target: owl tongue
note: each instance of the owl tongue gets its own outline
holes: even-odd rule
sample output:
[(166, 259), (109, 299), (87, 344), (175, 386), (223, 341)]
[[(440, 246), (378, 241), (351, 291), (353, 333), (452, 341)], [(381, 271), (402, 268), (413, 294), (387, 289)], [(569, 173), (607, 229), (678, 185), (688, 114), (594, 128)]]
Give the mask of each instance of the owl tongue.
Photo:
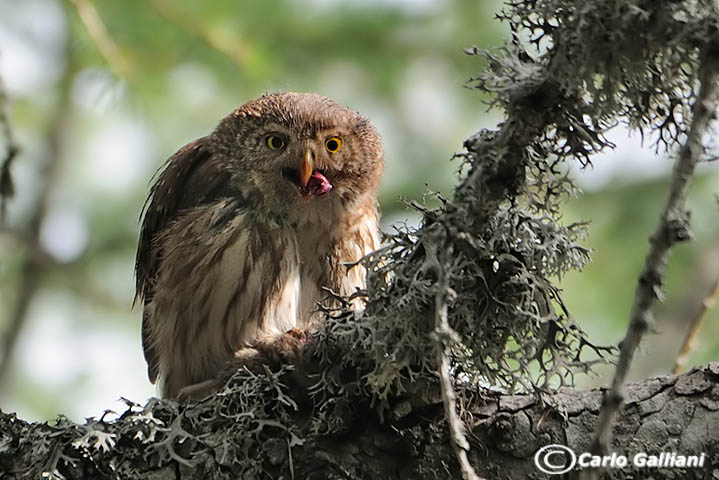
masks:
[(323, 195), (327, 193), (333, 189), (333, 185), (329, 181), (323, 174), (315, 170), (311, 175), (309, 181), (307, 185), (307, 190), (311, 193), (319, 196)]

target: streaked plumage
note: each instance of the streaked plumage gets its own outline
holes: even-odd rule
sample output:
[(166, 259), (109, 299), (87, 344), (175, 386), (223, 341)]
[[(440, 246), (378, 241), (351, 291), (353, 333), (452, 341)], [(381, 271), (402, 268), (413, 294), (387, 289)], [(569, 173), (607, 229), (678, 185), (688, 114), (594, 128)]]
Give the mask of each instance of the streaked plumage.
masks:
[[(292, 328), (304, 328), (319, 318), (315, 306), (324, 296), (322, 286), (347, 295), (364, 286), (364, 271), (360, 266), (348, 270), (344, 263), (353, 262), (378, 247), (378, 216), (375, 197), (383, 165), (380, 139), (368, 120), (328, 99), (314, 94), (283, 93), (263, 96), (238, 108), (223, 120), (210, 135), (190, 143), (171, 157), (152, 188), (145, 208), (136, 261), (137, 294), (144, 302), (142, 337), (150, 381), (160, 380), (163, 397), (176, 397), (182, 389), (211, 379), (254, 343), (284, 334)], [(329, 149), (342, 144), (334, 154)]]

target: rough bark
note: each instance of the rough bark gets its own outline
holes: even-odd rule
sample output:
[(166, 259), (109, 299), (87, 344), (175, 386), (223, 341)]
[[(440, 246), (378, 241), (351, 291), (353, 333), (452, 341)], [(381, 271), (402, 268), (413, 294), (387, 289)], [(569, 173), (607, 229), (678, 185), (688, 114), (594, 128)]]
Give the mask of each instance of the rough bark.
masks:
[[(131, 409), (115, 421), (92, 421), (80, 426), (62, 419), (58, 425), (25, 422), (8, 413), (0, 413), (0, 478), (71, 478), (75, 479), (134, 478), (168, 479), (185, 478), (241, 478), (243, 452), (227, 452), (208, 440), (208, 432), (215, 431), (218, 419), (204, 420), (192, 417), (183, 407), (153, 400), (142, 411)], [(327, 479), (389, 479), (460, 478), (444, 419), (442, 404), (436, 386), (424, 391), (424, 400), (416, 404), (397, 398), (383, 419), (367, 404), (358, 407), (353, 420), (342, 433), (329, 436), (306, 434), (301, 445), (290, 446), (282, 429), (264, 429), (261, 435), (276, 434), (276, 439), (267, 439), (265, 451), (248, 453), (260, 456), (268, 478)], [(627, 468), (606, 470), (606, 478), (713, 478), (719, 471), (719, 362), (681, 375), (652, 378), (628, 385), (626, 399), (614, 431), (613, 451), (630, 459)], [(546, 444), (568, 445), (577, 455), (589, 451), (593, 433), (597, 426), (603, 391), (567, 390), (550, 396), (508, 395), (478, 391), (471, 408), (464, 412), (464, 419), (470, 425), (470, 460), (479, 475), (493, 479), (548, 478), (534, 466), (535, 451)], [(633, 469), (632, 457), (640, 451), (654, 456), (666, 451), (686, 455), (705, 454), (704, 468), (686, 469), (667, 468)], [(148, 444), (143, 443), (138, 420), (150, 414), (169, 428)], [(207, 451), (190, 459), (183, 456), (194, 442), (205, 443)], [(159, 461), (159, 446), (172, 448), (174, 456)], [(580, 470), (574, 469), (562, 478), (577, 478)], [(302, 406), (296, 418), (300, 425), (305, 418)], [(229, 455), (235, 455), (235, 467), (226, 461)]]

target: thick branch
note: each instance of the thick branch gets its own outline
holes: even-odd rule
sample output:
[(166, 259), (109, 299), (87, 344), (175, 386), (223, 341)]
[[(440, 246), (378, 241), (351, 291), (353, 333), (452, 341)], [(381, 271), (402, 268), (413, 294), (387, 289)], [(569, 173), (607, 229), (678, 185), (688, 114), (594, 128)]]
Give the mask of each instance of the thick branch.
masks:
[[(304, 428), (301, 439), (290, 440), (285, 430), (268, 421), (256, 434), (265, 441), (263, 451), (226, 450), (232, 442), (223, 426), (233, 412), (222, 410), (222, 396), (213, 397), (205, 406), (215, 406), (220, 415), (210, 421), (192, 415), (195, 410), (152, 399), (144, 408), (131, 408), (116, 421), (92, 420), (83, 426), (63, 420), (57, 425), (28, 423), (8, 414), (0, 414), (0, 470), (10, 478), (39, 478), (44, 472), (76, 479), (145, 478), (161, 479), (186, 478), (242, 478), (243, 463), (260, 457), (268, 478), (292, 478), (313, 479), (362, 479), (366, 478), (437, 479), (458, 478), (459, 474), (445, 427), (441, 398), (436, 395), (434, 401), (417, 406), (400, 418), (393, 414), (381, 420), (374, 408), (365, 405), (343, 432), (328, 436), (317, 435)], [(672, 451), (684, 455), (705, 455), (704, 469), (655, 469), (638, 471), (630, 465), (610, 472), (613, 478), (699, 478), (719, 460), (719, 444), (714, 436), (719, 426), (719, 363), (678, 376), (659, 377), (628, 385), (615, 436), (624, 448), (617, 453), (630, 458), (641, 451), (651, 455)], [(468, 408), (474, 420), (469, 457), (476, 470), (488, 479), (544, 478), (534, 464), (535, 451), (548, 444), (568, 445), (577, 455), (590, 449), (592, 431), (597, 427), (602, 391), (565, 391), (541, 400), (532, 395), (501, 395), (484, 391)], [(296, 417), (301, 425), (304, 418), (301, 407)], [(567, 476), (574, 479), (578, 473), (576, 467)]]

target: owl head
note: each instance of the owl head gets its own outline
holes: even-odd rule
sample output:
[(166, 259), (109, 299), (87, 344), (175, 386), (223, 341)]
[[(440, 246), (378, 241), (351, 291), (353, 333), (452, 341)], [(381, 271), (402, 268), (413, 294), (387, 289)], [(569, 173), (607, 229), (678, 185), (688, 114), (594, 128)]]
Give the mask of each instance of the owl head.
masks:
[(264, 208), (276, 214), (286, 214), (298, 220), (340, 208), (351, 208), (353, 204), (376, 193), (383, 166), (382, 148), (379, 135), (367, 119), (327, 98), (316, 94), (288, 92), (269, 94), (242, 105), (220, 123), (211, 136), (211, 142), (231, 166), (232, 182), (241, 186), (245, 195), (252, 196)]

